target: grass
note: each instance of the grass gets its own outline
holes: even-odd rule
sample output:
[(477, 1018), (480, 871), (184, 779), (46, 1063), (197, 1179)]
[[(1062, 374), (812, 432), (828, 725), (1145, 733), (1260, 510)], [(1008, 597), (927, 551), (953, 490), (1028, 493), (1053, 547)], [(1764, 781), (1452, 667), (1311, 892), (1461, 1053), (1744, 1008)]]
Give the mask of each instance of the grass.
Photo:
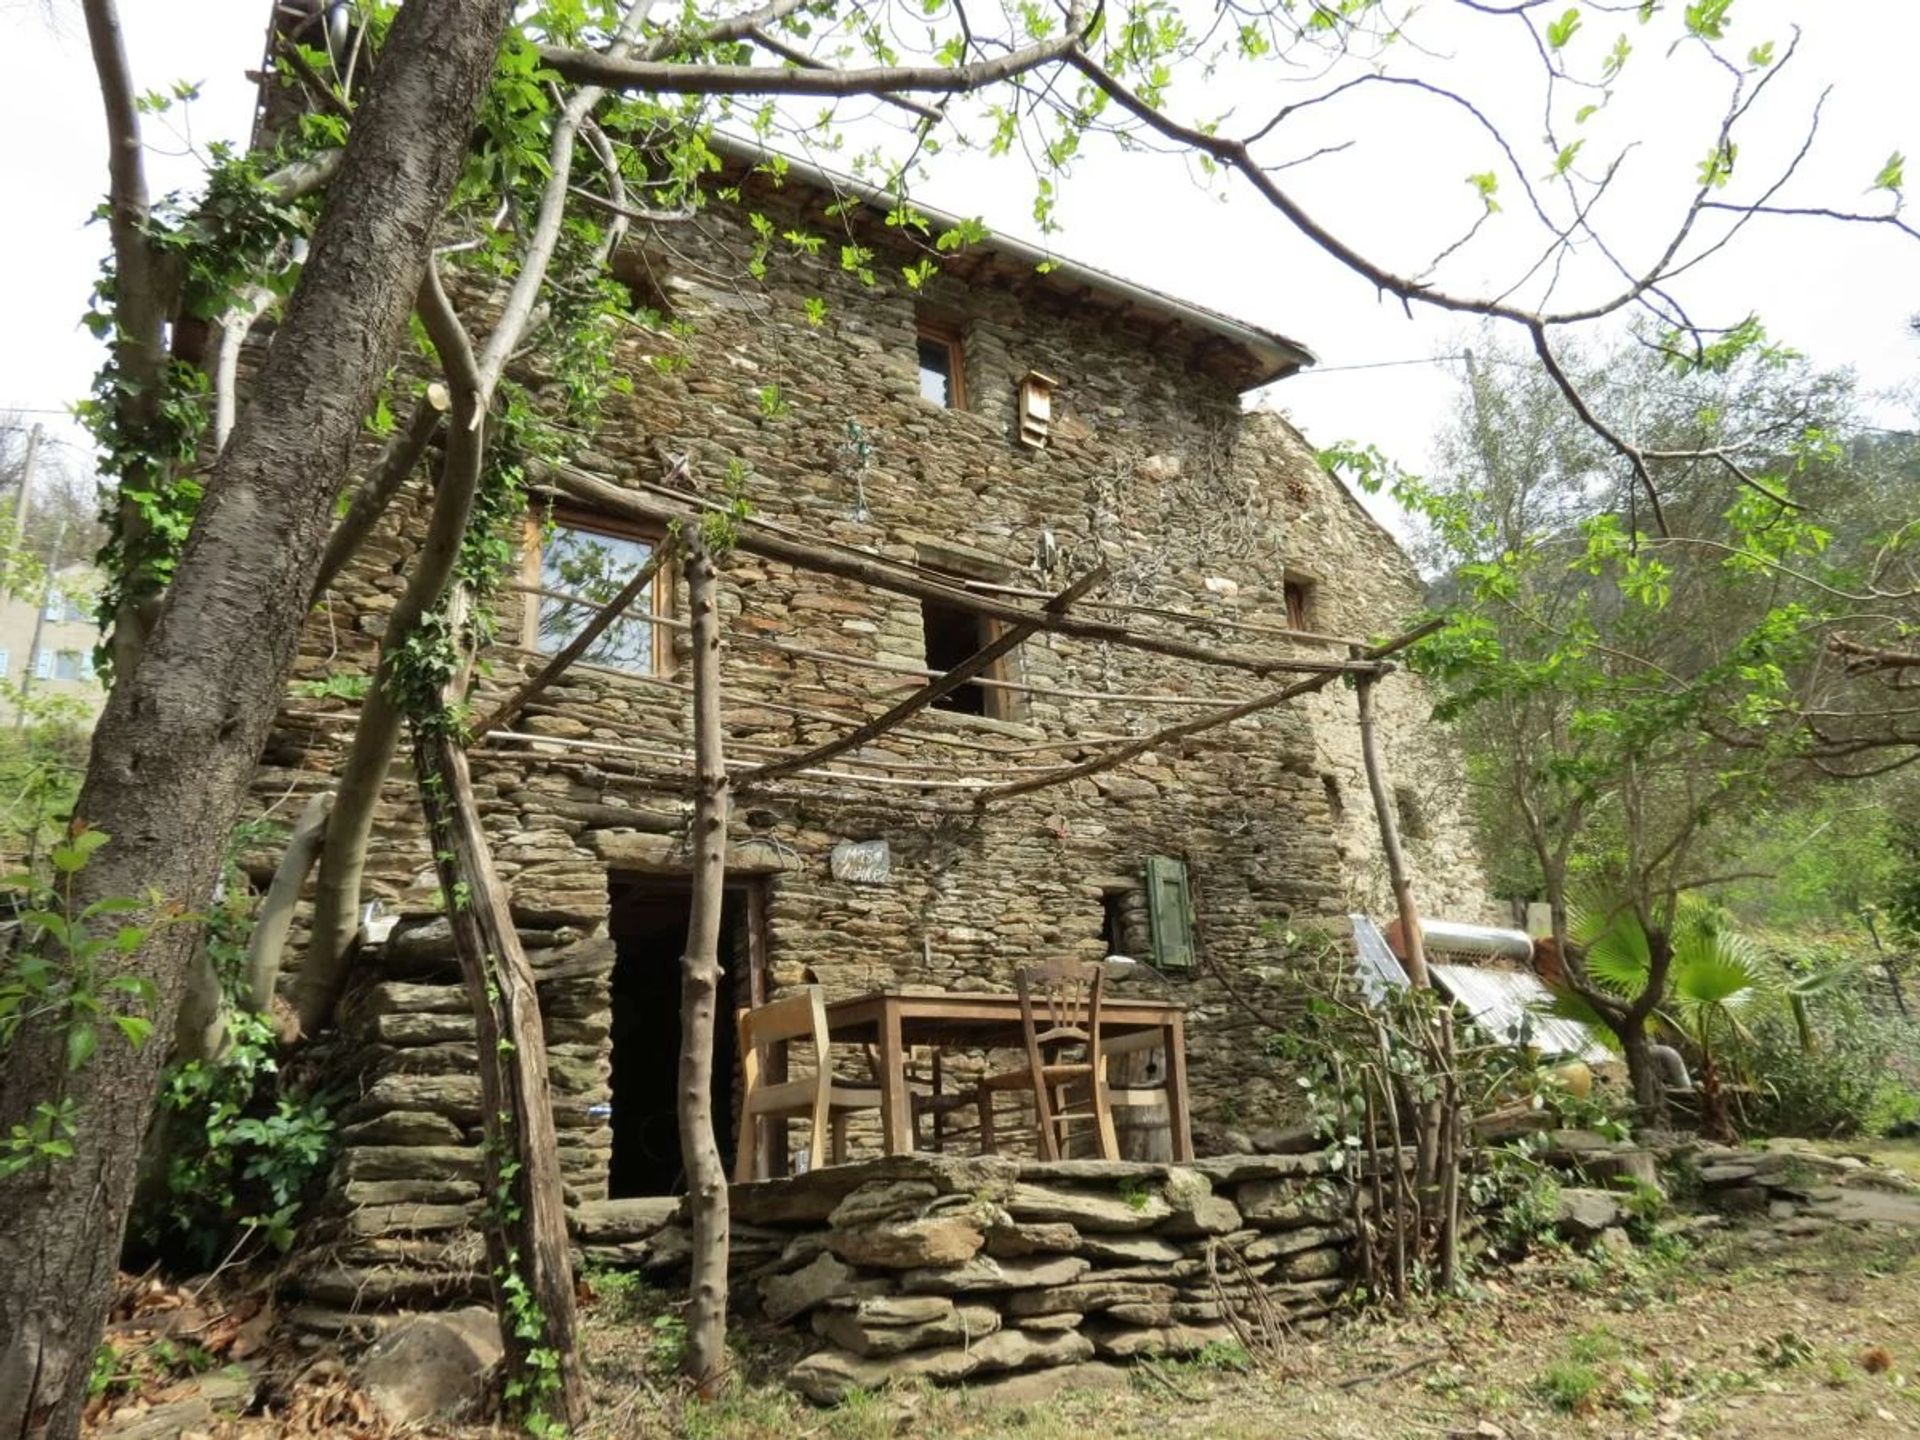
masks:
[(1597, 1409), (1597, 1398), (1605, 1383), (1602, 1374), (1592, 1365), (1572, 1360), (1562, 1360), (1551, 1365), (1534, 1382), (1533, 1390), (1554, 1409), (1569, 1414), (1587, 1415)]

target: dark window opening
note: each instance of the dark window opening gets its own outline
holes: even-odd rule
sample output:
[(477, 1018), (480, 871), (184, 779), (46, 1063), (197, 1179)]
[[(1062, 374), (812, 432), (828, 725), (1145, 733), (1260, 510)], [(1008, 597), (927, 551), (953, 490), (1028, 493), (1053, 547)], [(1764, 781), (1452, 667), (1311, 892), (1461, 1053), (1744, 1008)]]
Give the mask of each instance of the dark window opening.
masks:
[[(992, 623), (977, 613), (932, 600), (924, 600), (921, 605), (927, 668), (946, 672), (969, 658), (993, 639)], [(959, 713), (1004, 718), (1001, 696), (1005, 693), (971, 681), (932, 702), (933, 708)], [(996, 661), (981, 678), (1000, 679), (1000, 668)]]
[(1311, 629), (1312, 616), (1312, 586), (1310, 582), (1297, 580), (1287, 580), (1283, 587), (1288, 626), (1299, 630)]
[(673, 319), (674, 311), (664, 289), (665, 269), (659, 260), (636, 248), (624, 247), (613, 256), (609, 265), (609, 276), (625, 291), (628, 311), (643, 324), (659, 329)]
[[(611, 1124), (613, 1138), (608, 1190), (610, 1198), (680, 1194), (686, 1189), (676, 1109), (680, 1044), (682, 962), (691, 902), (691, 882), (678, 876), (614, 883), (609, 928), (617, 952), (611, 983)], [(717, 1141), (724, 1157), (733, 1153), (730, 1141), (737, 1098), (737, 1033), (731, 1018), (735, 1010), (750, 1003), (748, 949), (749, 903), (746, 891), (728, 889), (722, 908), (721, 962), (735, 993), (723, 992), (714, 1031), (712, 1102)]]
[(1407, 787), (1395, 787), (1395, 804), (1400, 832), (1404, 839), (1419, 840), (1427, 838), (1426, 819), (1418, 797), (1413, 790)]
[(1323, 773), (1321, 778), (1330, 814), (1336, 818), (1344, 817), (1345, 809), (1344, 798), (1338, 778), (1331, 773)]
[(921, 397), (945, 408), (965, 409), (964, 373), (961, 342), (950, 334), (923, 329), (917, 339), (919, 386)]
[(1138, 960), (1146, 959), (1151, 951), (1145, 892), (1137, 887), (1107, 889), (1102, 895), (1102, 938), (1108, 955), (1126, 957)]

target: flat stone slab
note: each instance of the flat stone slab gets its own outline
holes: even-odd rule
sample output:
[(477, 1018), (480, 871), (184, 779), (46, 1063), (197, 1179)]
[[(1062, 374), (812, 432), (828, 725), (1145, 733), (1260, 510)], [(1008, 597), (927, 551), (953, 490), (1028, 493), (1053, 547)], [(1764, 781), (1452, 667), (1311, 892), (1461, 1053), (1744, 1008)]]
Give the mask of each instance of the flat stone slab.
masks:
[(1217, 1186), (1240, 1184), (1248, 1181), (1314, 1177), (1330, 1173), (1330, 1164), (1324, 1156), (1316, 1153), (1303, 1154), (1243, 1155), (1208, 1157), (1184, 1163), (1184, 1167), (1204, 1175)]
[(647, 1238), (674, 1221), (682, 1209), (680, 1197), (641, 1197), (583, 1202), (568, 1212), (569, 1230), (580, 1242), (595, 1244), (617, 1243)]
[(911, 1294), (961, 1294), (1008, 1290), (1023, 1290), (1071, 1283), (1089, 1271), (1090, 1262), (1077, 1256), (1032, 1257), (1002, 1260), (980, 1254), (961, 1265), (947, 1268), (930, 1268), (903, 1272), (899, 1278), (900, 1288)]
[(816, 1224), (829, 1220), (841, 1203), (864, 1185), (923, 1182), (931, 1185), (937, 1195), (960, 1194), (991, 1198), (1012, 1187), (1019, 1168), (1014, 1160), (997, 1156), (967, 1157), (914, 1153), (825, 1168), (800, 1175), (734, 1184), (730, 1189), (730, 1210), (736, 1220), (759, 1224)]
[(1142, 1188), (1129, 1193), (1066, 1189), (1059, 1186), (1023, 1182), (1014, 1186), (1004, 1205), (1015, 1220), (1070, 1224), (1080, 1231), (1134, 1232), (1148, 1229), (1174, 1215), (1174, 1208), (1158, 1191)]

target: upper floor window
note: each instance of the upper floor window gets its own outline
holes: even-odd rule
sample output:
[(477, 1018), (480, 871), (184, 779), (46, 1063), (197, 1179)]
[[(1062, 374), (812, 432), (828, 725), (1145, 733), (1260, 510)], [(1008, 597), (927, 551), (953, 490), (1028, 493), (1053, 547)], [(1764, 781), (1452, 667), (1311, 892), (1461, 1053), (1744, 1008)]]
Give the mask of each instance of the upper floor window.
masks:
[[(523, 576), (527, 594), (522, 644), (528, 649), (550, 656), (566, 646), (589, 623), (599, 608), (614, 598), (651, 556), (660, 537), (612, 518), (556, 507), (548, 515), (531, 515)], [(671, 583), (663, 568), (640, 597), (594, 641), (580, 658), (584, 662), (637, 673), (660, 673), (672, 669), (672, 653), (666, 628), (655, 622), (671, 610)]]
[(1284, 582), (1284, 597), (1288, 627), (1298, 630), (1311, 630), (1313, 617), (1313, 583), (1305, 580), (1289, 579)]
[[(952, 669), (992, 642), (998, 634), (998, 623), (973, 611), (927, 599), (921, 601), (921, 617), (928, 669), (939, 671)], [(1007, 691), (970, 681), (931, 703), (937, 709), (998, 719), (1008, 719)], [(1005, 680), (1004, 661), (996, 660), (979, 677), (990, 682)]]
[(945, 408), (962, 409), (966, 408), (963, 347), (955, 332), (923, 323), (919, 328), (917, 341), (920, 396)]

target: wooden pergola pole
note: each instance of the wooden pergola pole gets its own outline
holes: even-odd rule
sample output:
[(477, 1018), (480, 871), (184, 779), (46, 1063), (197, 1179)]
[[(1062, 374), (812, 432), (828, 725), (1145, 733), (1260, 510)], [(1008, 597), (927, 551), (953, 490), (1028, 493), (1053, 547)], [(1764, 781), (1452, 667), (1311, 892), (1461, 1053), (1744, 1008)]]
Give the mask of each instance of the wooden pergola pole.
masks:
[[(1249, 699), (1231, 707), (1166, 727), (1086, 762), (1054, 770), (1043, 775), (981, 792), (976, 801), (978, 805), (1022, 795), (1115, 768), (1161, 745), (1188, 738), (1324, 688), (1338, 676), (1332, 673), (1319, 675)], [(1440, 616), (1383, 643), (1363, 650), (1361, 660), (1345, 670), (1367, 680), (1376, 675), (1379, 661), (1443, 627), (1449, 622)]]
[(1425, 957), (1423, 937), (1404, 852), (1401, 846), (1394, 801), (1387, 782), (1378, 749), (1372, 691), (1376, 676), (1361, 676), (1356, 683), (1358, 727), (1365, 770), (1381, 836), (1383, 854), (1395, 900), (1405, 954), (1403, 958), (1411, 983), (1418, 989), (1431, 986)]
[[(1030, 624), (1039, 629), (1264, 676), (1282, 672), (1335, 676), (1358, 668), (1346, 661), (1248, 656), (1214, 649), (1171, 637), (1146, 634), (1121, 625), (1036, 610), (900, 570), (882, 560), (841, 553), (789, 539), (744, 520), (737, 523), (737, 549), (801, 569), (830, 574), (876, 588), (935, 602), (1015, 625)], [(540, 477), (554, 488), (597, 509), (657, 527), (697, 525), (699, 517), (685, 508), (661, 503), (566, 465), (553, 465), (539, 471)]]
[[(1025, 622), (1009, 627), (987, 645), (910, 694), (881, 715), (868, 720), (850, 732), (800, 754), (779, 758), (736, 775), (734, 784), (744, 786), (771, 781), (813, 767), (881, 735), (972, 680), (1039, 630), (1036, 624)], [(1056, 615), (1107, 577), (1107, 567), (1102, 564), (1047, 601), (1045, 610)]]

